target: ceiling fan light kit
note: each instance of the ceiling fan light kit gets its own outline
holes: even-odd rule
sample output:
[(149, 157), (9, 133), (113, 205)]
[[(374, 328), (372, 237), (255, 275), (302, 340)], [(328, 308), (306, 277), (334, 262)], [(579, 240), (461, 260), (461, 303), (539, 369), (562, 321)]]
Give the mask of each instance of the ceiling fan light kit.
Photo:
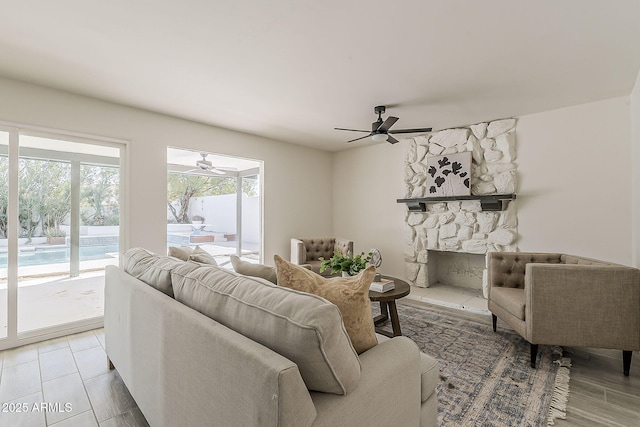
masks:
[(423, 133), (430, 132), (433, 128), (423, 128), (407, 129), (389, 130), (399, 119), (396, 117), (390, 116), (385, 120), (382, 119), (382, 115), (386, 110), (386, 106), (376, 106), (374, 109), (374, 113), (378, 115), (378, 120), (372, 123), (371, 131), (363, 130), (340, 128), (333, 128), (336, 130), (360, 132), (365, 132), (370, 134), (347, 141), (349, 143), (370, 137), (371, 137), (373, 141), (380, 142), (386, 141), (392, 144), (398, 143), (398, 140), (389, 134), (410, 133)]

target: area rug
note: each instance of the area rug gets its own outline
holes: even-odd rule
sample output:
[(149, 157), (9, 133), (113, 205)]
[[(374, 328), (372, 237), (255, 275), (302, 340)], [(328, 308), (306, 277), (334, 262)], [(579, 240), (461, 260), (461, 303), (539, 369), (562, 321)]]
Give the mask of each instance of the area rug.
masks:
[(539, 426), (554, 425), (554, 418), (564, 418), (568, 393), (570, 359), (562, 357), (561, 348), (540, 345), (536, 369), (530, 368), (530, 346), (524, 339), (499, 321), (497, 332), (493, 332), (489, 314), (484, 321), (463, 311), (434, 306), (397, 305), (403, 335), (416, 342), (422, 351), (436, 358), (440, 363), (440, 380), (437, 387), (438, 399), (438, 426)]

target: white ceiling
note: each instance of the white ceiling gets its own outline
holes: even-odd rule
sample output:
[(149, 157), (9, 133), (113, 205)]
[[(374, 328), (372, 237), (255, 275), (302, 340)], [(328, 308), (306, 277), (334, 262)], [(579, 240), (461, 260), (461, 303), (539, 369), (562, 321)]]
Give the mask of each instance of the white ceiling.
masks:
[[(640, 67), (640, 0), (430, 0), (383, 1), (379, 0), (183, 0), (179, 1), (157, 0), (33, 0), (2, 2), (0, 33), (0, 75), (227, 128), (328, 150), (350, 148), (343, 142), (361, 135), (336, 131), (334, 127), (367, 129), (375, 118), (372, 107), (382, 104), (389, 106), (387, 114), (401, 118), (394, 128), (432, 127), (437, 129), (541, 111), (630, 94)], [(351, 145), (374, 144), (369, 138)]]

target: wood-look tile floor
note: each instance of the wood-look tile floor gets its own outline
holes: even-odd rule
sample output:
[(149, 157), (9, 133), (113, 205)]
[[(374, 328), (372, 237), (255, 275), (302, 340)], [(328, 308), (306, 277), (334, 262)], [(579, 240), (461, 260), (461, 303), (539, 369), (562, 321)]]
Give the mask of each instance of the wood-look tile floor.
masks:
[(99, 329), (0, 352), (0, 426), (41, 427), (49, 426), (62, 427), (112, 427), (125, 426), (130, 427), (149, 426), (117, 372), (107, 368), (107, 360), (104, 348), (104, 329)]
[(640, 426), (640, 351), (633, 352), (630, 374), (627, 378), (623, 375), (621, 351), (613, 350), (590, 349), (590, 351), (576, 348), (566, 348), (565, 352), (573, 360), (570, 375), (570, 391), (567, 409), (567, 420), (556, 420), (556, 426), (561, 427), (587, 426), (592, 427), (635, 427)]
[[(0, 426), (41, 427), (45, 426), (66, 427), (120, 427), (149, 426), (117, 372), (108, 370), (104, 348), (104, 331), (99, 329), (0, 352)], [(570, 390), (566, 420), (556, 420), (556, 427), (593, 426), (622, 427), (640, 426), (640, 353), (634, 352), (630, 377), (623, 377), (621, 357), (617, 351), (598, 350), (594, 352), (568, 348), (567, 352), (572, 359)], [(42, 409), (42, 403), (49, 404), (49, 408)], [(482, 315), (470, 314), (469, 317), (477, 318)], [(64, 404), (70, 404), (70, 412), (65, 408)], [(15, 412), (24, 408), (27, 412)]]

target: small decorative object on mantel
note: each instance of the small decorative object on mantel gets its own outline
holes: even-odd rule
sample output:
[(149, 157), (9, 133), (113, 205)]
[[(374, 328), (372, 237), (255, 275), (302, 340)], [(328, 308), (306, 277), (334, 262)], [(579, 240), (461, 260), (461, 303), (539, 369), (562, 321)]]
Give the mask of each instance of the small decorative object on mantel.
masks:
[(470, 182), (471, 168), (471, 152), (463, 152), (461, 153), (451, 154), (440, 156), (428, 157), (426, 160), (427, 171), (426, 180), (428, 196), (467, 196), (471, 194)]
[(364, 251), (363, 253), (353, 256), (350, 252), (345, 256), (339, 249), (335, 249), (334, 256), (327, 260), (322, 257), (318, 258), (321, 262), (320, 273), (324, 272), (329, 267), (332, 274), (337, 274), (342, 273), (343, 276), (352, 276), (358, 274), (360, 271), (365, 269), (372, 259), (371, 253), (365, 255)]

